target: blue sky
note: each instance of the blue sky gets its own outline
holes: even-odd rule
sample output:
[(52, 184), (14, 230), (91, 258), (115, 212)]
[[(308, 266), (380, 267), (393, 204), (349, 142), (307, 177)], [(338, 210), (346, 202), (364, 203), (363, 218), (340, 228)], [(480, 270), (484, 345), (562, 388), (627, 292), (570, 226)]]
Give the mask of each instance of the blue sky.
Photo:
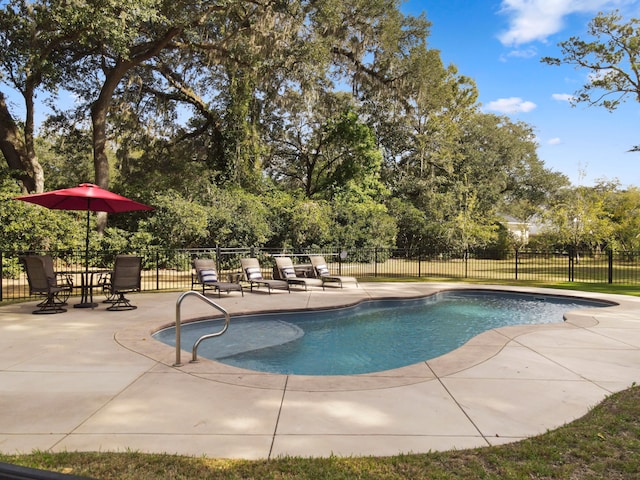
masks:
[(640, 0), (409, 0), (401, 6), (403, 13), (416, 15), (424, 11), (432, 24), (429, 47), (439, 50), (444, 63), (456, 65), (460, 74), (470, 77), (477, 83), (483, 112), (508, 115), (512, 120), (524, 121), (534, 127), (539, 146), (538, 155), (548, 168), (565, 174), (574, 185), (593, 185), (598, 179), (619, 180), (622, 186), (640, 186), (640, 153), (627, 152), (631, 147), (640, 143), (640, 104), (632, 98), (612, 113), (601, 108), (582, 105), (572, 107), (566, 99), (584, 84), (588, 72), (567, 66), (553, 67), (539, 62), (542, 56), (561, 56), (557, 44), (575, 35), (587, 39), (587, 24), (599, 11), (608, 12), (618, 9), (625, 19), (640, 17)]

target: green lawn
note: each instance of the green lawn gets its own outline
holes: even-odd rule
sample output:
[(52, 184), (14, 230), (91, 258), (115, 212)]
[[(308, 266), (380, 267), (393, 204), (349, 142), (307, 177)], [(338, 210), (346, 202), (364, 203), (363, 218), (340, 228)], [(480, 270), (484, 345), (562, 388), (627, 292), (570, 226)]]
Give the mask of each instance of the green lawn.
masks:
[(511, 280), (487, 279), (466, 279), (442, 277), (424, 277), (419, 279), (411, 278), (411, 279), (396, 277), (365, 277), (360, 280), (366, 282), (402, 282), (413, 281), (426, 282), (453, 283), (499, 285), (531, 287), (551, 288), (586, 291), (600, 293), (640, 296), (640, 285), (634, 284), (614, 284), (582, 282), (563, 282), (521, 281), (515, 282)]

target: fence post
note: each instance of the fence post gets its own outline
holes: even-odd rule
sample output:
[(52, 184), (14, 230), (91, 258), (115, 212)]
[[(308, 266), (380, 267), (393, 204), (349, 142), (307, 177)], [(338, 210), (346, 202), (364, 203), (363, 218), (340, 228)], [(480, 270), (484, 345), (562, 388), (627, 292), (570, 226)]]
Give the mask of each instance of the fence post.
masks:
[(376, 246), (374, 249), (374, 277), (378, 278), (377, 277), (378, 263), (378, 249)]
[(515, 280), (518, 280), (518, 272), (519, 254), (519, 249), (517, 248), (515, 248)]
[(418, 278), (421, 278), (421, 258), (422, 254), (420, 253), (418, 253)]
[(569, 250), (568, 261), (568, 281), (573, 283), (574, 279), (574, 258), (575, 252), (572, 246)]
[(610, 249), (607, 251), (608, 255), (608, 283), (611, 284), (613, 283), (613, 251), (614, 250)]
[(467, 248), (465, 248), (463, 256), (464, 264), (464, 277), (465, 279), (468, 278), (468, 264), (469, 252)]
[(156, 290), (160, 290), (160, 282), (159, 263), (159, 251), (156, 251), (155, 259), (156, 271)]

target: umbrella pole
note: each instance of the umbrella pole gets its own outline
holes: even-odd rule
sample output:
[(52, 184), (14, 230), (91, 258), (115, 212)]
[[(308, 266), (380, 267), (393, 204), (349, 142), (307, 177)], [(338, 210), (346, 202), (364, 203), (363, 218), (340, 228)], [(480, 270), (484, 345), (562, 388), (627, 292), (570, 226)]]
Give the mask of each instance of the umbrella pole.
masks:
[(88, 276), (86, 277), (88, 280), (89, 260), (89, 242), (90, 220), (90, 211), (88, 207), (87, 211), (86, 228), (85, 252), (85, 274)]
[(74, 308), (93, 308), (98, 305), (93, 302), (92, 285), (92, 280), (89, 275), (89, 243), (90, 221), (90, 198), (87, 205), (86, 228), (85, 251), (85, 271), (83, 276), (82, 274), (81, 291), (81, 299), (80, 303), (74, 305)]

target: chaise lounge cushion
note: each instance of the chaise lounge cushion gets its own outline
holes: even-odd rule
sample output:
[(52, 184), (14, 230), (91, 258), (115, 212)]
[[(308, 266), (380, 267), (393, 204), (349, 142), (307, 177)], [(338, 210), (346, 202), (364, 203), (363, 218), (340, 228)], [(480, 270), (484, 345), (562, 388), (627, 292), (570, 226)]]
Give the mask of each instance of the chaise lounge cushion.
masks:
[(295, 270), (293, 266), (285, 266), (281, 268), (282, 275), (286, 278), (296, 278), (297, 276)]
[(200, 279), (202, 283), (213, 282), (218, 282), (218, 278), (217, 273), (215, 270), (205, 269), (206, 270), (201, 270), (199, 271), (200, 275)]
[(245, 269), (247, 278), (250, 281), (261, 280), (263, 279), (260, 268), (258, 267), (248, 267)]
[(326, 276), (330, 275), (330, 273), (328, 268), (325, 264), (321, 264), (316, 266), (315, 267), (316, 271), (319, 276)]

